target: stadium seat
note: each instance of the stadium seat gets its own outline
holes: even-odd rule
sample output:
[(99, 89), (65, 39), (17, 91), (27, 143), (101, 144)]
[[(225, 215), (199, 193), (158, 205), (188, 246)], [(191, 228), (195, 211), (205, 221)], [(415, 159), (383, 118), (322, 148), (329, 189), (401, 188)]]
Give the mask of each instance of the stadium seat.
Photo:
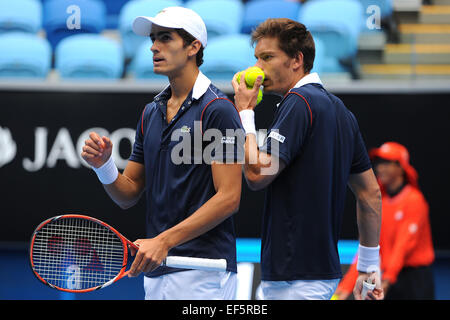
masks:
[(15, 0), (13, 1), (0, 1), (0, 32), (18, 31), (36, 33), (42, 28), (42, 5), (40, 1), (36, 0)]
[(325, 46), (326, 55), (324, 59), (323, 68), (323, 72), (337, 73), (342, 72), (351, 71), (342, 66), (340, 62), (345, 59), (353, 59), (356, 55), (358, 48), (358, 41), (363, 21), (363, 8), (361, 4), (358, 0), (317, 0), (307, 2), (303, 5), (297, 20), (306, 25), (313, 35), (315, 39), (320, 39)]
[(241, 1), (219, 0), (212, 0), (208, 1), (202, 0), (191, 0), (185, 3), (186, 7), (191, 9), (200, 15), (205, 23), (208, 34), (208, 39), (212, 39), (215, 37), (228, 34), (235, 34), (240, 33), (243, 15), (244, 13), (244, 6)]
[(136, 17), (141, 16), (155, 16), (158, 12), (167, 7), (174, 6), (178, 6), (182, 5), (182, 2), (177, 0), (131, 0), (123, 6), (119, 16), (119, 31), (121, 35), (123, 45), (126, 58), (132, 58), (134, 54), (141, 44), (145, 41), (145, 37), (136, 35), (132, 30), (132, 24)]
[(297, 20), (301, 6), (301, 4), (297, 2), (288, 1), (284, 0), (264, 0), (262, 1), (252, 1), (245, 4), (244, 14), (243, 19), (241, 32), (246, 33), (251, 33), (254, 28), (262, 22), (269, 18), (289, 18), (293, 20)]
[(122, 8), (129, 0), (103, 0), (104, 3), (106, 7), (107, 17), (106, 28), (111, 29), (117, 29), (118, 25), (118, 20), (119, 14)]
[(61, 78), (66, 79), (91, 79), (93, 80), (100, 79), (104, 80), (121, 78), (123, 71), (124, 60), (123, 51), (120, 45), (116, 41), (97, 34), (79, 34), (63, 39), (57, 46), (55, 54), (55, 66)]
[(136, 52), (128, 68), (128, 73), (136, 79), (140, 79), (167, 80), (166, 76), (155, 74), (153, 71), (153, 55), (150, 50), (152, 43), (150, 39), (146, 39), (139, 47)]
[(310, 71), (319, 73), (319, 76), (322, 73), (324, 64), (325, 54), (325, 47), (323, 43), (320, 39), (316, 38), (315, 40), (314, 38), (315, 46), (315, 57), (313, 67), (314, 68)]
[(131, 0), (102, 0), (106, 6), (107, 14), (119, 14), (122, 8), (126, 3), (130, 1)]
[(208, 77), (215, 80), (231, 80), (235, 73), (255, 64), (256, 60), (254, 56), (254, 49), (251, 45), (250, 40), (250, 36), (245, 34), (235, 34), (217, 37), (211, 40), (205, 50), (204, 55), (204, 63), (200, 66), (200, 70)]
[(5, 78), (5, 77), (36, 78), (42, 79), (46, 78), (51, 66), (51, 59), (52, 55), (51, 48), (47, 40), (30, 33), (18, 32), (9, 32), (0, 35), (0, 65), (0, 77)]
[[(394, 0), (357, 0), (362, 4), (364, 12), (366, 12), (367, 8), (370, 6), (375, 5), (379, 7), (380, 9), (381, 17), (384, 18), (390, 16), (393, 12)], [(323, 1), (321, 0), (308, 0), (309, 2), (316, 1)], [(251, 0), (254, 1), (256, 0)]]
[[(100, 33), (106, 27), (106, 9), (104, 3), (99, 0), (47, 0), (44, 4), (44, 27), (47, 33), (47, 37), (53, 48), (55, 48), (60, 41), (66, 37), (77, 34), (84, 33)], [(79, 20), (75, 19), (78, 12), (75, 8), (79, 8)], [(76, 25), (78, 21), (80, 25)]]

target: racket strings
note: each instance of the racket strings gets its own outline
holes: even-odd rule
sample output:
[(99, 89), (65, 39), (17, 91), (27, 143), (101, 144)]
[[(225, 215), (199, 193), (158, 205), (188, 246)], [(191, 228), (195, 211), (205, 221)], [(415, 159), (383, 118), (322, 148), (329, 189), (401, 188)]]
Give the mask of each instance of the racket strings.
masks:
[(33, 256), (34, 270), (45, 280), (50, 284), (65, 289), (82, 290), (100, 286), (115, 278), (124, 266), (124, 251), (122, 242), (114, 232), (100, 224), (90, 220), (77, 218), (54, 219), (41, 228), (36, 235), (33, 245)]

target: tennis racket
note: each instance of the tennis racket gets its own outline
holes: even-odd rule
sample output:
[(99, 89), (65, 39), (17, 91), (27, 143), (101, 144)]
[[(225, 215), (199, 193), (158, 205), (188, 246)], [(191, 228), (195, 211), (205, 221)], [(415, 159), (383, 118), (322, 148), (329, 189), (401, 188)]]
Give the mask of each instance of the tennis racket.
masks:
[[(127, 265), (128, 257), (128, 246), (138, 249), (138, 247), (106, 223), (92, 217), (75, 214), (68, 214), (50, 218), (41, 223), (33, 233), (30, 246), (30, 256), (31, 268), (39, 280), (50, 287), (67, 292), (88, 292), (106, 287), (127, 275), (129, 271), (125, 270)], [(212, 259), (188, 257), (168, 256), (162, 264), (171, 267), (203, 270), (226, 271), (226, 259)]]

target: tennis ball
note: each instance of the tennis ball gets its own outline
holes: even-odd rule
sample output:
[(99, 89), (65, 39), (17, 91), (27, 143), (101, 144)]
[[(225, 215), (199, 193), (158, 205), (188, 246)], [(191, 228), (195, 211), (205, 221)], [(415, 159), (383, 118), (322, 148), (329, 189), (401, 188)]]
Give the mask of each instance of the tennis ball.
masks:
[(236, 75), (238, 84), (240, 84), (240, 80), (241, 78), (242, 72), (245, 72), (245, 78), (246, 84), (248, 88), (253, 88), (255, 82), (258, 76), (262, 75), (262, 81), (264, 81), (265, 77), (265, 75), (263, 71), (258, 67), (249, 67), (249, 68), (243, 71), (241, 71)]
[(240, 84), (240, 82), (242, 74), (243, 71), (240, 71), (236, 76), (237, 83)]
[(262, 76), (262, 81), (264, 81), (265, 75), (263, 71), (263, 70), (258, 67), (250, 67), (246, 70), (245, 71), (245, 80), (248, 87), (253, 88), (255, 82), (258, 76)]
[(256, 106), (257, 105), (261, 102), (263, 97), (263, 93), (261, 89), (260, 88), (258, 93), (257, 100)]
[[(240, 71), (236, 76), (238, 84), (240, 84), (240, 80), (241, 78), (242, 72), (245, 72), (246, 74), (245, 76), (247, 88), (250, 89), (252, 88), (256, 79), (259, 74), (255, 76), (254, 75), (250, 76), (253, 77), (252, 82), (253, 80), (251, 87), (249, 84), (248, 79), (247, 81), (248, 75), (247, 76), (248, 69), (244, 71)], [(260, 87), (258, 92), (257, 101), (257, 106), (262, 100), (263, 96), (263, 92)], [(262, 74), (264, 81), (264, 74), (262, 70), (260, 68), (254, 67), (256, 69), (259, 69)], [(256, 72), (260, 72), (257, 70), (256, 70)]]

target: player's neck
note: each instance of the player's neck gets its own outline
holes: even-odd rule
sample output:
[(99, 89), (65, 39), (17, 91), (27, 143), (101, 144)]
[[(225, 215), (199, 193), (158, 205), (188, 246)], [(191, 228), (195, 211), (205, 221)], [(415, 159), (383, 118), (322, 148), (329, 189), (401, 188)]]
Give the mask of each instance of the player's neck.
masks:
[(299, 70), (299, 73), (295, 73), (292, 78), (293, 79), (289, 82), (289, 86), (283, 91), (281, 95), (284, 96), (292, 89), (296, 86), (299, 81), (307, 75), (310, 73), (305, 73), (302, 71), (300, 72)]
[(193, 87), (199, 74), (199, 70), (197, 66), (188, 65), (175, 76), (169, 78), (170, 85), (172, 94), (170, 99), (176, 100), (180, 100), (184, 101), (189, 94)]
[(186, 67), (179, 71), (178, 76), (169, 77), (170, 84), (171, 90), (171, 96), (167, 102), (166, 119), (168, 124), (178, 112), (179, 109), (188, 96), (192, 89), (198, 76), (199, 70), (197, 67), (193, 68)]

